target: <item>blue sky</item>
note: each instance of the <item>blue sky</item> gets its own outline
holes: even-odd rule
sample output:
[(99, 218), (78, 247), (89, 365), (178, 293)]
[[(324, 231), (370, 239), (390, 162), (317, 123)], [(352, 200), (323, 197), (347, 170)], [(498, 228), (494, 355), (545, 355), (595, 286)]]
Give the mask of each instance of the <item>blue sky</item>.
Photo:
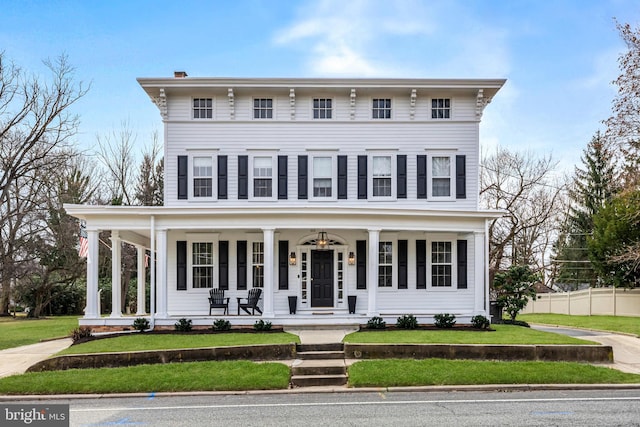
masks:
[(538, 0), (534, 1), (464, 0), (457, 1), (329, 0), (301, 1), (270, 0), (204, 1), (54, 1), (2, 0), (0, 15), (0, 51), (17, 64), (36, 73), (43, 73), (42, 59), (66, 53), (76, 69), (76, 79), (91, 83), (91, 91), (73, 109), (81, 118), (80, 132), (76, 138), (80, 147), (93, 147), (97, 134), (104, 135), (127, 120), (136, 132), (139, 144), (145, 144), (154, 129), (162, 129), (159, 113), (136, 82), (136, 77), (170, 77), (175, 70), (186, 70), (190, 76), (261, 77), (332, 77), (505, 78), (509, 80), (484, 113), (480, 142), (485, 150), (500, 145), (514, 149), (553, 154), (564, 170), (571, 171), (594, 132), (602, 127), (601, 121), (608, 117), (615, 88), (610, 82), (618, 75), (617, 57), (625, 48), (615, 28), (614, 18), (637, 26), (640, 22), (640, 5), (637, 0)]

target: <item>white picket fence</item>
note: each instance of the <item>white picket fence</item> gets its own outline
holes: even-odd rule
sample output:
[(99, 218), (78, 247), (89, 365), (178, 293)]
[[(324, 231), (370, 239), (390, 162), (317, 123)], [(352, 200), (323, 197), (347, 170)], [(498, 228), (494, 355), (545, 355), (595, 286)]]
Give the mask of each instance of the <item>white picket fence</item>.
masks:
[(585, 290), (557, 293), (538, 294), (536, 298), (530, 301), (521, 313), (525, 314), (534, 313), (549, 313), (575, 315), (602, 315), (625, 316), (640, 316), (640, 289), (602, 288), (590, 288)]

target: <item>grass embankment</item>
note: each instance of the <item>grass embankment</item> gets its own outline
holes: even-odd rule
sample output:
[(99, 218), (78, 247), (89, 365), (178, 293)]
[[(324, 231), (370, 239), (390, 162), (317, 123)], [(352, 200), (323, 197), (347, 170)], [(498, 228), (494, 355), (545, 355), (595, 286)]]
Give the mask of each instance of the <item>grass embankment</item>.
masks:
[(522, 320), (531, 323), (535, 323), (576, 327), (632, 334), (640, 337), (640, 317), (606, 316), (563, 315), (561, 314), (523, 314), (518, 316), (518, 320)]
[(640, 375), (628, 374), (612, 369), (577, 363), (563, 362), (508, 362), (430, 359), (420, 360), (389, 359), (357, 362), (349, 367), (349, 385), (353, 387), (366, 387), (370, 386), (381, 387), (407, 386), (447, 385), (512, 384), (601, 384), (640, 383)]
[(491, 326), (496, 331), (445, 330), (392, 330), (357, 332), (349, 334), (344, 338), (344, 342), (357, 343), (392, 343), (412, 344), (416, 343), (429, 344), (503, 344), (508, 345), (531, 344), (566, 344), (581, 345), (598, 344), (593, 342), (553, 333), (545, 332), (519, 326), (495, 324)]
[(58, 316), (54, 317), (39, 319), (31, 319), (24, 317), (4, 317), (0, 318), (0, 350), (10, 348), (37, 343), (43, 340), (69, 336), (71, 331), (78, 326), (78, 316)]
[(263, 333), (236, 333), (230, 332), (217, 334), (156, 334), (134, 333), (108, 338), (99, 339), (72, 346), (57, 354), (71, 354), (140, 351), (216, 347), (244, 345), (273, 344), (299, 343), (299, 336), (283, 332)]
[(280, 363), (256, 363), (245, 361), (223, 361), (221, 362), (196, 362), (155, 365), (144, 365), (131, 367), (73, 370), (23, 374), (0, 379), (0, 394), (59, 394), (112, 393), (200, 391), (223, 391), (281, 389), (287, 388), (289, 383), (289, 367)]

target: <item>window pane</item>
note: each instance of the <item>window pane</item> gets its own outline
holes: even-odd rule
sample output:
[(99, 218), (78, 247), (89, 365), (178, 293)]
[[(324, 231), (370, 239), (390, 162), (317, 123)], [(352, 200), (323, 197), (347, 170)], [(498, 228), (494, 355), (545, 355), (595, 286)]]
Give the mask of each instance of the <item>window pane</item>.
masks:
[(451, 195), (450, 190), (450, 178), (433, 178), (433, 184), (432, 193), (434, 197), (447, 197)]
[(314, 177), (321, 178), (331, 178), (332, 174), (332, 159), (328, 157), (317, 157), (313, 159), (313, 171)]
[(433, 173), (433, 177), (450, 177), (450, 157), (432, 157)]
[(212, 178), (195, 178), (193, 186), (193, 193), (194, 197), (212, 197)]
[(258, 179), (254, 179), (254, 197), (271, 197), (272, 193), (272, 179), (264, 179), (260, 178)]
[(255, 157), (254, 160), (254, 177), (272, 177), (272, 159), (269, 157)]
[(391, 177), (391, 156), (374, 156), (373, 159), (373, 177)]
[(193, 169), (195, 177), (212, 177), (212, 157), (193, 157)]
[(391, 178), (373, 178), (373, 196), (392, 196), (391, 189)]
[(332, 193), (331, 179), (321, 178), (314, 178), (313, 185), (314, 197), (331, 197)]

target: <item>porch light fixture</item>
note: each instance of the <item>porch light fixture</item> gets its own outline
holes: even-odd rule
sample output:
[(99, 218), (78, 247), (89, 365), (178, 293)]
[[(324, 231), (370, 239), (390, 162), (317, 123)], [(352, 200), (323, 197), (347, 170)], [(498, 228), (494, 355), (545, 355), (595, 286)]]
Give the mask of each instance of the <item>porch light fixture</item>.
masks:
[(349, 252), (348, 257), (348, 264), (351, 265), (355, 265), (355, 256), (354, 252)]
[(295, 252), (291, 252), (289, 258), (289, 263), (291, 266), (295, 266), (296, 264), (296, 254)]
[(321, 230), (318, 234), (316, 241), (316, 246), (318, 250), (324, 250), (328, 248), (328, 236), (326, 232)]

